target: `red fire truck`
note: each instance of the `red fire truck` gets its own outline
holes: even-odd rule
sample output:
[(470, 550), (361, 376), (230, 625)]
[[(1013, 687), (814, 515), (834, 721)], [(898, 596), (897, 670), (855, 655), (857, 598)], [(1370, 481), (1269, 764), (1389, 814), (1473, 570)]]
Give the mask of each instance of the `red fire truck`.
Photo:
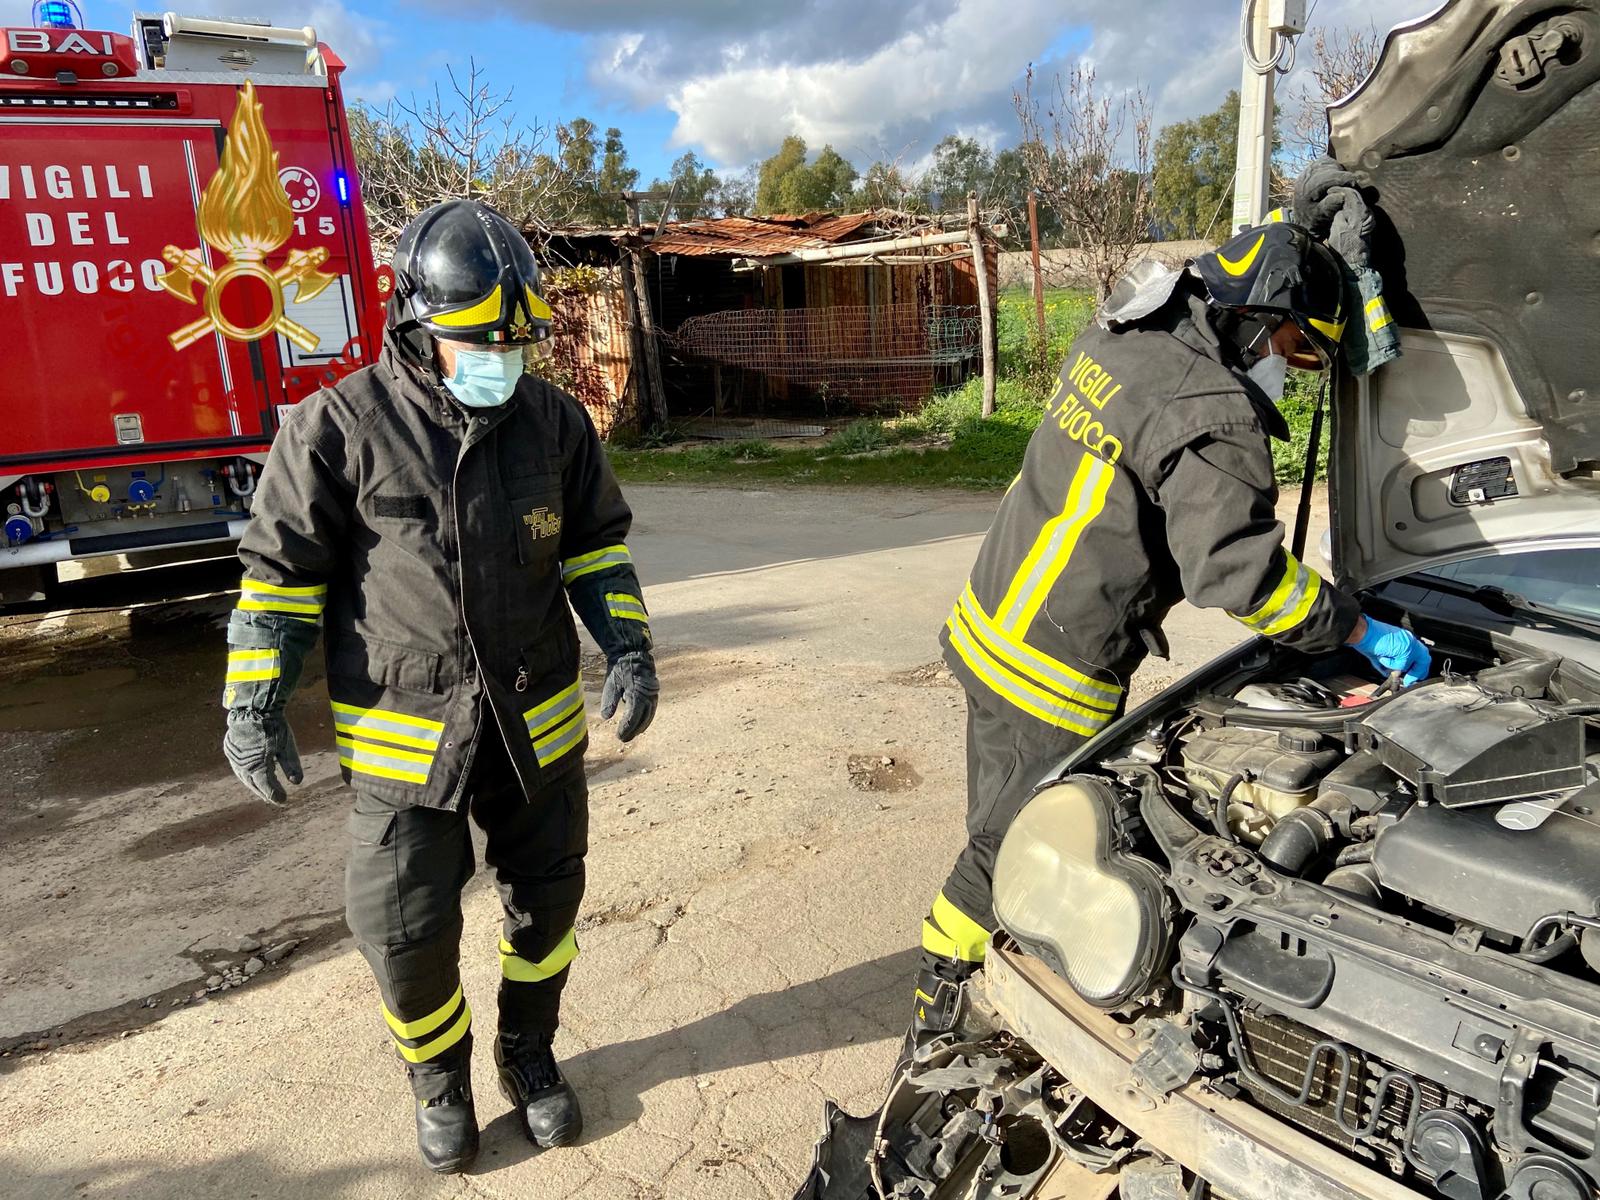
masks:
[(83, 29), (71, 0), (51, 0), (34, 6), (34, 27), (0, 29), (0, 304), (7, 343), (0, 397), (0, 605), (42, 597), (63, 562), (117, 554), (140, 564), (220, 551), (241, 534), (260, 467), (285, 408), (373, 358), (381, 335), (381, 279), (374, 267), (340, 86), (343, 63), (311, 30), (167, 15), (136, 15), (131, 36)]

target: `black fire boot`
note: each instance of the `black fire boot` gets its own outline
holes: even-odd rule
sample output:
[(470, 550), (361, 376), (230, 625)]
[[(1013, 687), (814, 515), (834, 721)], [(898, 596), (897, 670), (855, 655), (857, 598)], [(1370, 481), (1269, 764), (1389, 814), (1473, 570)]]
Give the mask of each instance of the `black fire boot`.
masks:
[(418, 1146), (423, 1160), (430, 1170), (439, 1173), (457, 1173), (470, 1167), (479, 1152), (479, 1131), (472, 1094), (469, 1059), (464, 1054), (448, 1065), (436, 1062), (408, 1066), (407, 1071), (417, 1100), (416, 1117)]
[(502, 1092), (518, 1112), (525, 1135), (538, 1147), (545, 1149), (574, 1144), (582, 1132), (582, 1117), (576, 1094), (561, 1072), (553, 1055), (551, 1035), (501, 1032), (496, 1043), (495, 1056)]
[(981, 969), (981, 964), (940, 962), (936, 970), (924, 963), (917, 975), (913, 1014), (896, 1068), (896, 1076), (910, 1063), (916, 1051), (942, 1034), (952, 1031), (958, 1020), (965, 983)]

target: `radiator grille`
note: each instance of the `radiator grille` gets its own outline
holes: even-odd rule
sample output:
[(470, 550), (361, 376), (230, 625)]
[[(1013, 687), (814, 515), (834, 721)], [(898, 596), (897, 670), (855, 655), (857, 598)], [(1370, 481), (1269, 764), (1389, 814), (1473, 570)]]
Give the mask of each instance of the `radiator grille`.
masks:
[[(1254, 1101), (1284, 1119), (1346, 1150), (1357, 1150), (1358, 1143), (1347, 1130), (1371, 1125), (1380, 1079), (1389, 1068), (1381, 1061), (1351, 1048), (1349, 1052), (1353, 1082), (1344, 1095), (1342, 1129), (1337, 1113), (1343, 1065), (1335, 1056), (1323, 1053), (1317, 1061), (1310, 1098), (1304, 1105), (1293, 1105), (1263, 1089), (1252, 1089), (1244, 1082)], [(1299, 1094), (1315, 1047), (1326, 1039), (1314, 1031), (1282, 1017), (1242, 1012), (1238, 1014), (1244, 1044), (1257, 1071), (1288, 1093)], [(1412, 1105), (1408, 1088), (1388, 1087), (1380, 1099), (1376, 1132), (1362, 1142), (1396, 1155), (1406, 1142), (1406, 1128)], [(1422, 1098), (1418, 1112), (1446, 1106), (1451, 1097), (1444, 1088), (1430, 1081), (1418, 1079)]]

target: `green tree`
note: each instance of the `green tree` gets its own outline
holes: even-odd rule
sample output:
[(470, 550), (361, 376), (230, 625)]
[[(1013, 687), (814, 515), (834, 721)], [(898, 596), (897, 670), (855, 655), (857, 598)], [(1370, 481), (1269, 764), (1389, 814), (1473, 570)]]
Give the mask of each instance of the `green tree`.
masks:
[(1228, 214), (1222, 211), (1230, 204), (1234, 184), (1239, 114), (1239, 92), (1231, 91), (1218, 109), (1205, 115), (1164, 127), (1157, 136), (1154, 151), (1154, 213), (1162, 235), (1174, 238), (1205, 238), (1228, 230)]
[(597, 193), (595, 205), (595, 219), (597, 223), (616, 226), (625, 223), (627, 216), (626, 205), (615, 197), (616, 193), (635, 190), (639, 180), (639, 170), (628, 166), (628, 157), (620, 129), (612, 127), (606, 130), (601, 163), (597, 178)]
[(968, 192), (977, 192), (985, 207), (994, 199), (992, 195), (995, 161), (990, 151), (974, 139), (952, 134), (946, 136), (935, 146), (932, 162), (921, 182), (921, 189), (931, 209), (942, 213), (965, 212)]
[(858, 175), (854, 167), (830, 146), (825, 146), (813, 162), (807, 163), (807, 148), (803, 139), (791, 134), (785, 138), (778, 151), (760, 165), (757, 184), (755, 211), (762, 214), (778, 213), (795, 215), (847, 207)]
[(715, 202), (720, 182), (715, 172), (704, 164), (693, 151), (688, 151), (673, 162), (667, 179), (654, 179), (648, 191), (670, 193), (671, 199), (667, 202), (657, 202), (647, 207), (650, 218), (660, 220), (664, 211), (674, 220), (690, 220), (710, 212)]
[(804, 140), (792, 134), (784, 139), (778, 151), (760, 164), (754, 210), (761, 214), (778, 212), (784, 209), (787, 182), (790, 176), (806, 167), (807, 148)]
[(898, 163), (879, 161), (873, 163), (859, 181), (850, 198), (849, 207), (854, 210), (889, 209), (920, 211), (926, 209), (917, 182), (902, 171)]
[(720, 178), (715, 194), (716, 206), (724, 216), (746, 216), (755, 210), (760, 168), (753, 163), (741, 173)]

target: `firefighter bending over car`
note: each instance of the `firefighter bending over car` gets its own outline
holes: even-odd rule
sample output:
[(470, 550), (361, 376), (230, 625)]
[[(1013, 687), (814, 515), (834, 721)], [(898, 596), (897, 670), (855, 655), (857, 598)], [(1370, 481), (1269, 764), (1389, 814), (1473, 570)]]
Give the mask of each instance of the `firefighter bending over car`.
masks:
[(290, 410), (262, 473), (240, 555), (245, 567), (241, 598), (229, 624), (226, 754), (240, 780), (270, 804), (287, 798), (276, 769), (298, 784), (302, 769), (284, 708), (321, 627), (341, 770), (355, 793), (347, 874), (347, 920), (377, 979), (383, 1017), (414, 1090), (419, 1151), (435, 1172), (464, 1170), (479, 1149), (470, 1073), (472, 1013), (459, 976), (460, 891), (475, 869), (467, 815), (483, 829), (503, 908), (495, 1064), (528, 1138), (541, 1148), (573, 1143), (581, 1131), (580, 1105), (551, 1053), (562, 992), (578, 949), (574, 926), (585, 884), (587, 793), (582, 759), (589, 740), (574, 608), (608, 659), (600, 716), (625, 708), (616, 733), (628, 742), (651, 723), (658, 697), (647, 612), (625, 540), (632, 520), (588, 415), (573, 398), (524, 370), (524, 352), (550, 335), (551, 317), (530, 250), (514, 226), (483, 205), (457, 199), (426, 210), (401, 234), (381, 360)]
[(1050, 402), (942, 634), (945, 659), (968, 694), (968, 839), (923, 925), (922, 954), (906, 1054), (955, 1025), (965, 982), (981, 968), (992, 929), (991, 885), (996, 852), (1013, 819), (1047, 770), (1122, 714), (1131, 673), (1149, 652), (1165, 654), (1161, 623), (1178, 600), (1224, 610), (1251, 632), (1315, 653), (1351, 644), (1381, 669), (1413, 682), (1429, 671), (1429, 652), (1411, 633), (1361, 615), (1356, 604), (1288, 552), (1274, 510), (1277, 497), (1269, 439), (1288, 435), (1277, 408), (1288, 369), (1327, 370), (1339, 348), (1348, 315), (1341, 261), (1302, 226), (1273, 220), (1243, 233), (1182, 269), (1131, 274), (1068, 353)]

